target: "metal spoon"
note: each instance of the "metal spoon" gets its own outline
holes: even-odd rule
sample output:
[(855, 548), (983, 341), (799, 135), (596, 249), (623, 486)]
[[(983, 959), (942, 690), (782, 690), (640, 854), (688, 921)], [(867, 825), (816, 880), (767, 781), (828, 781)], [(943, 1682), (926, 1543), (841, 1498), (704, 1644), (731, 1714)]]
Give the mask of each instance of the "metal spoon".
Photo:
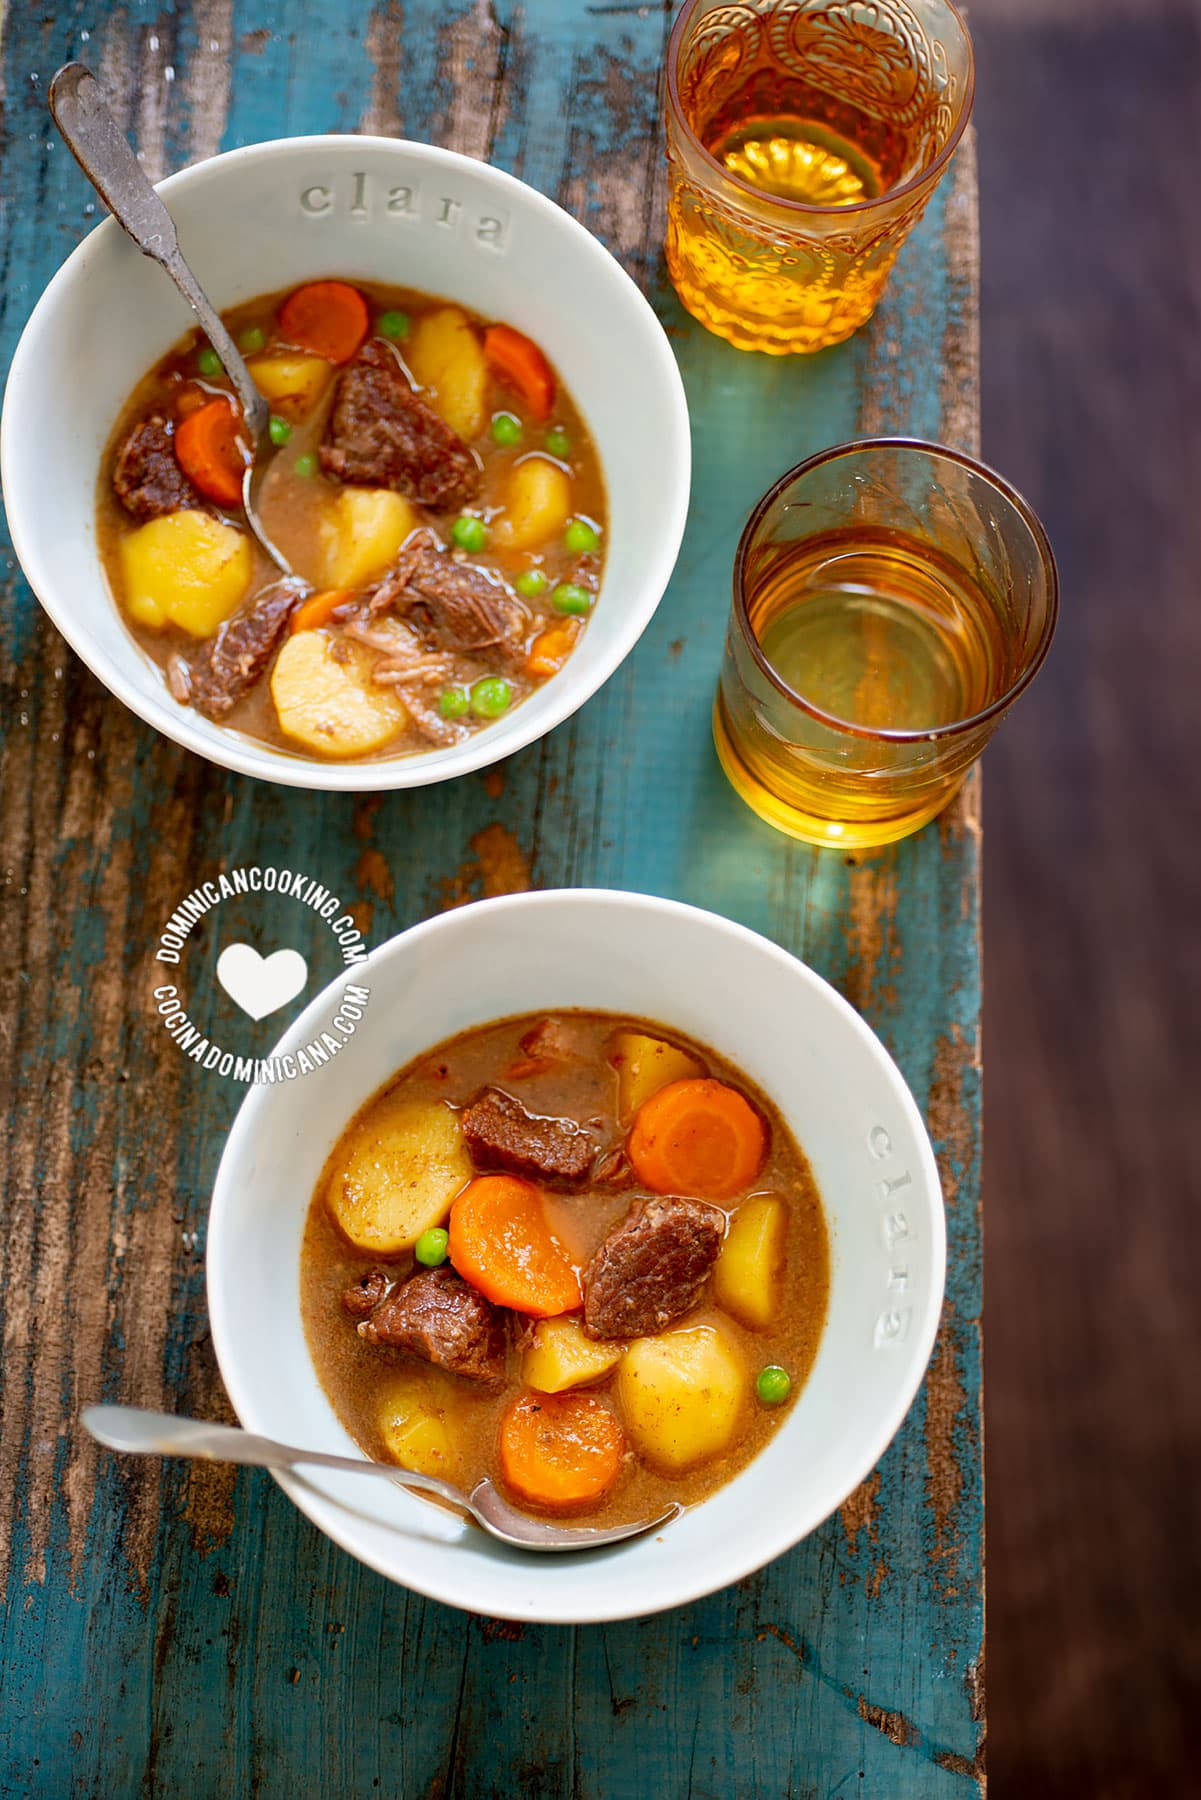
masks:
[(530, 1517), (508, 1504), (488, 1477), (478, 1482), (468, 1494), (445, 1481), (393, 1465), (290, 1447), (237, 1428), (121, 1405), (98, 1405), (85, 1408), (80, 1417), (84, 1426), (101, 1444), (119, 1452), (208, 1459), (278, 1469), (309, 1465), (382, 1476), (404, 1487), (431, 1492), (467, 1510), (484, 1530), (509, 1545), (540, 1552), (559, 1552), (598, 1547), (641, 1535), (676, 1518), (683, 1509), (674, 1503), (651, 1518), (606, 1529), (561, 1527)]
[(265, 530), (256, 503), (274, 448), (269, 435), (270, 413), (230, 335), (180, 251), (174, 220), (138, 163), (132, 149), (113, 116), (91, 71), (78, 60), (61, 67), (51, 81), (48, 100), (53, 120), (77, 162), (115, 218), (142, 253), (159, 263), (191, 306), (234, 387), (252, 443), (252, 459), (243, 476), (243, 504), (251, 531), (284, 575), (305, 587)]

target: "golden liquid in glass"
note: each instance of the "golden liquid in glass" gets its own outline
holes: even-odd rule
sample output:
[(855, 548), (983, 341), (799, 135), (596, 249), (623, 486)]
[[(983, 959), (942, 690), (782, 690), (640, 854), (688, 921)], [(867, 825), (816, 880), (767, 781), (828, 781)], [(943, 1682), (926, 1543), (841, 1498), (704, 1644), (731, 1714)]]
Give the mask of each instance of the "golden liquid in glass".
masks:
[[(970, 719), (1001, 693), (1007, 681), (1004, 645), (998, 613), (960, 570), (926, 545), (891, 532), (839, 532), (763, 551), (747, 577), (747, 611), (754, 637), (777, 678), (807, 705), (780, 692), (743, 651), (741, 663), (727, 655), (715, 717), (715, 733), (722, 764), (737, 791), (762, 817), (797, 836), (824, 843), (879, 844), (907, 834), (940, 810), (959, 785), (970, 757), (957, 756), (955, 740), (939, 739), (939, 728)], [(913, 739), (888, 739), (888, 733), (916, 734)]]
[[(710, 328), (739, 347), (781, 354), (818, 349), (847, 337), (872, 314), (904, 233), (890, 234), (886, 219), (854, 215), (835, 233), (820, 218), (798, 214), (778, 224), (766, 224), (748, 211), (741, 221), (738, 197), (727, 190), (718, 209), (682, 187), (669, 193), (667, 257), (670, 276), (685, 306)], [(871, 116), (831, 92), (808, 85), (768, 64), (753, 68), (736, 92), (726, 93), (723, 61), (715, 57), (688, 87), (688, 116), (694, 133), (723, 170), (767, 196), (813, 207), (841, 209), (880, 200), (916, 166), (920, 151), (917, 132)]]

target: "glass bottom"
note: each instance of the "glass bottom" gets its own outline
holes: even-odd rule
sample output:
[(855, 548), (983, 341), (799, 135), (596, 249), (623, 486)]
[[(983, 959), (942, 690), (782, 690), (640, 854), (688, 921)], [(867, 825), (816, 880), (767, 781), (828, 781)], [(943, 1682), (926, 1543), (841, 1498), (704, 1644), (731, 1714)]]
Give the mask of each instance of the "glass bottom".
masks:
[(719, 692), (714, 708), (712, 724), (715, 747), (723, 772), (740, 798), (765, 822), (790, 837), (824, 848), (845, 849), (875, 848), (901, 840), (924, 827), (946, 807), (962, 783), (962, 777), (951, 786), (940, 788), (934, 800), (909, 813), (873, 820), (842, 821), (813, 814), (783, 800), (766, 788), (745, 762), (729, 730)]
[(706, 328), (740, 349), (775, 355), (809, 354), (845, 341), (870, 319), (880, 298), (894, 257), (876, 267), (866, 276), (848, 276), (836, 290), (814, 282), (811, 286), (748, 270), (740, 277), (758, 305), (764, 305), (774, 293), (779, 303), (774, 317), (765, 311), (749, 314), (737, 310), (737, 292), (730, 293), (724, 278), (728, 258), (698, 235), (686, 242), (683, 231), (670, 219), (665, 248), (668, 273), (682, 306)]
[(780, 356), (815, 353), (845, 341), (865, 324), (875, 311), (875, 301), (852, 317), (842, 319), (836, 326), (786, 328), (767, 322), (750, 322), (715, 302), (710, 295), (687, 282), (676, 281), (668, 264), (677, 295), (685, 309), (708, 330), (741, 350)]

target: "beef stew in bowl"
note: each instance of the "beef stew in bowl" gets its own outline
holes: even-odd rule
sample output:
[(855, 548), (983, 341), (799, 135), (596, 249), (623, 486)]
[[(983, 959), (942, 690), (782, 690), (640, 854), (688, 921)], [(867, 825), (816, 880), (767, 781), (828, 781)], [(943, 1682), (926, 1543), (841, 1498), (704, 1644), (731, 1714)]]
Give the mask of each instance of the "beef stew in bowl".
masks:
[[(946, 1235), (937, 1166), (920, 1111), (889, 1053), (844, 998), (780, 946), (726, 918), (663, 898), (613, 890), (533, 890), (440, 911), (375, 949), (362, 976), (371, 1004), (338, 1055), (301, 1079), (259, 1085), (246, 1094), (221, 1157), (209, 1214), (205, 1262), (213, 1343), (225, 1388), (243, 1426), (279, 1441), (353, 1456), (356, 1430), (337, 1395), (338, 1366), (366, 1354), (380, 1373), (428, 1374), (435, 1388), (470, 1395), (486, 1391), (403, 1350), (370, 1349), (341, 1298), (363, 1275), (395, 1282), (418, 1269), (415, 1233), (431, 1228), (419, 1213), (357, 1253), (325, 1213), (330, 1160), (396, 1076), (432, 1064), (432, 1048), (506, 1021), (593, 1017), (669, 1022), (640, 1029), (697, 1060), (768, 1126), (771, 1156), (779, 1121), (802, 1150), (820, 1199), (828, 1256), (828, 1295), (815, 1356), (803, 1379), (765, 1336), (752, 1332), (748, 1376), (776, 1361), (794, 1376), (790, 1402), (767, 1414), (769, 1433), (745, 1465), (663, 1528), (593, 1554), (530, 1558), (396, 1483), (318, 1470), (278, 1477), (289, 1497), (330, 1539), (396, 1583), (477, 1614), (568, 1625), (632, 1617), (687, 1603), (746, 1576), (811, 1533), (872, 1472), (916, 1395), (940, 1318)], [(274, 1054), (295, 1056), (319, 1039), (341, 1002), (341, 977), (288, 1026)], [(544, 1104), (503, 1074), (491, 1060), (465, 1071), (456, 1116), (490, 1089), (508, 1089), (533, 1114)], [(613, 1173), (594, 1154), (585, 1178), (532, 1181), (544, 1218)], [(561, 1097), (542, 1116), (574, 1122), (603, 1144), (592, 1099)], [(319, 1295), (304, 1246), (311, 1225), (342, 1263)], [(682, 1330), (719, 1309), (712, 1274), (697, 1311), (676, 1321)], [(623, 1139), (631, 1124), (610, 1099), (603, 1113)], [(535, 1515), (577, 1526), (585, 1507)], [(439, 1087), (411, 1099), (451, 1111)], [(527, 1331), (555, 1335), (554, 1314)], [(633, 1182), (623, 1210), (649, 1191)], [(480, 1172), (529, 1182), (518, 1169)], [(515, 1347), (505, 1342), (518, 1399)], [(696, 1198), (728, 1212), (741, 1202)], [(362, 1441), (376, 1439), (371, 1406)], [(584, 1391), (610, 1406), (604, 1386)], [(314, 1300), (323, 1344), (313, 1341)]]
[(826, 1315), (830, 1257), (823, 1208), (808, 1164), (777, 1110), (717, 1053), (640, 1018), (572, 1010), (511, 1018), (467, 1031), (417, 1058), (357, 1115), (331, 1153), (309, 1208), (301, 1259), (301, 1305), (306, 1336), (321, 1384), (344, 1426), (367, 1454), (468, 1486), (489, 1474), (517, 1505), (586, 1524), (615, 1524), (645, 1516), (668, 1501), (697, 1503), (734, 1476), (768, 1441), (809, 1374)]
[(224, 315), (272, 409), (271, 436), (278, 447), (259, 501), (265, 529), (314, 591), (303, 597), (287, 584), (250, 534), (240, 504), (246, 450), (235, 400), (215, 354), (198, 332), (190, 333), (141, 381), (123, 410), (104, 459), (98, 504), (99, 545), (110, 586), (127, 624), (180, 703), (280, 750), (334, 760), (372, 759), (453, 746), (507, 713), (562, 669), (585, 629), (599, 589), (607, 518), (603, 480), (589, 433), (553, 368), (536, 343), (513, 328), (408, 289), (328, 278), (251, 301)]
[[(542, 738), (574, 713), (609, 680), (638, 642), (664, 595), (681, 541), (689, 498), (690, 436), (683, 382), (663, 328), (641, 291), (598, 240), (552, 201), (498, 168), (435, 146), (356, 134), (321, 134), (241, 147), (176, 172), (160, 185), (186, 254), (209, 296), (227, 316), (258, 295), (293, 292), (313, 282), (344, 276), (366, 293), (407, 281), (459, 308), (468, 319), (507, 322), (539, 346), (584, 422), (604, 479), (604, 580), (595, 607), (564, 666), (491, 723), (419, 754), (320, 755), (216, 721), (171, 695), (161, 662), (138, 641), (115, 601), (98, 537), (98, 491), (117, 424), (135, 389), (195, 324), (184, 301), (159, 267), (138, 254), (114, 219), (103, 220), (75, 246), (35, 306), (12, 357), (0, 420), (0, 478), (13, 545), (27, 580), (58, 631), (111, 695), (162, 736), (223, 768), (285, 786), (341, 792), (408, 791), (480, 770)], [(314, 216), (300, 198), (322, 191), (329, 207)], [(493, 410), (517, 411), (506, 388)], [(201, 646), (190, 638), (179, 645), (189, 660)], [(439, 196), (455, 199), (450, 221)]]

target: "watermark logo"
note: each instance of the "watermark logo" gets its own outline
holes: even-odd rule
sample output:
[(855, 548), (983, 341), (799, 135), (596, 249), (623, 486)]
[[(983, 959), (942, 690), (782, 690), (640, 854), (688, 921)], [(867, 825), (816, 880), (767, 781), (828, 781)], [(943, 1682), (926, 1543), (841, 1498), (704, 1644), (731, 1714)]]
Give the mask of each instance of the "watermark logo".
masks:
[[(328, 1064), (350, 1041), (370, 1001), (370, 989), (360, 981), (348, 979), (332, 1003), (330, 1016), (299, 1051), (281, 1056), (256, 1054), (252, 1045), (229, 1049), (191, 1015), (179, 979), (160, 980), (152, 992), (160, 1023), (188, 1058), (222, 1077), (250, 1085), (296, 1079)], [(155, 962), (179, 970), (196, 928), (227, 901), (250, 902), (263, 895), (295, 900), (319, 916), (331, 933), (344, 966), (354, 970), (367, 961), (368, 951), (352, 915), (326, 886), (303, 873), (274, 867), (242, 866), (201, 884), (180, 903), (163, 929), (155, 953)], [(286, 945), (264, 954), (240, 934), (223, 945), (215, 963), (216, 984), (247, 1018), (257, 1024), (296, 1001), (309, 983), (309, 962), (296, 948)]]

